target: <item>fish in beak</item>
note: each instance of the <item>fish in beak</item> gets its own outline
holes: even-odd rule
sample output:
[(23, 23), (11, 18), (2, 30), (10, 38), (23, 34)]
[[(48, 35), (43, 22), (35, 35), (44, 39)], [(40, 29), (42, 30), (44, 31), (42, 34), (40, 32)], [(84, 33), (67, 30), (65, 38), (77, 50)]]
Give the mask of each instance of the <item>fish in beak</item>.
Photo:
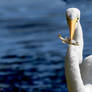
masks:
[[(74, 37), (75, 27), (76, 26), (76, 23), (78, 21), (78, 18), (75, 18), (75, 19), (70, 19), (70, 18), (67, 18), (67, 22), (69, 27), (69, 32), (70, 32), (70, 38), (68, 39), (68, 38), (63, 38), (60, 34), (58, 35), (59, 37), (62, 40), (63, 43), (66, 43), (71, 45), (79, 46), (79, 43), (73, 40), (73, 37)], [(73, 40), (73, 41), (72, 40)]]

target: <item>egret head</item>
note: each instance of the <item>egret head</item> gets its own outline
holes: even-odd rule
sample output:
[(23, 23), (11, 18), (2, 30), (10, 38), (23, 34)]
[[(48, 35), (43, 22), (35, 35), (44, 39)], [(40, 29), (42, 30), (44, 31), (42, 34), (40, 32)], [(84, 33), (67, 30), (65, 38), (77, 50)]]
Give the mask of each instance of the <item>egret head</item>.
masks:
[(68, 26), (69, 24), (70, 36), (70, 42), (72, 40), (74, 35), (76, 24), (80, 19), (80, 10), (76, 8), (68, 8), (66, 11), (66, 15)]

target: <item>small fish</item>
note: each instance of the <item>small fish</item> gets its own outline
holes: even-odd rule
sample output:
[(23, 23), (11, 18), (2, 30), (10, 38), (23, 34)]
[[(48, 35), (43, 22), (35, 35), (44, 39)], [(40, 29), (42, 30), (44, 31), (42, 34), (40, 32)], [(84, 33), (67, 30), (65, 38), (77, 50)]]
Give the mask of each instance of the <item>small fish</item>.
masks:
[(72, 45), (79, 46), (78, 42), (74, 41), (72, 42), (68, 39), (70, 38), (64, 38), (60, 35), (62, 34), (58, 34), (59, 38), (61, 39), (63, 43), (66, 43)]

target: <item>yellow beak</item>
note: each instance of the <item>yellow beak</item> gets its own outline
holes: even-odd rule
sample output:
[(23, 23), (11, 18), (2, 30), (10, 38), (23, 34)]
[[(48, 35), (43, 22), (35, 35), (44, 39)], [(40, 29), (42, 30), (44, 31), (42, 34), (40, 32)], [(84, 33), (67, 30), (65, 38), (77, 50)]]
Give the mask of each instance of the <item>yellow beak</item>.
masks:
[(74, 20), (68, 19), (67, 21), (69, 26), (70, 36), (70, 42), (72, 40), (74, 35), (76, 22), (77, 22), (77, 18), (73, 19)]

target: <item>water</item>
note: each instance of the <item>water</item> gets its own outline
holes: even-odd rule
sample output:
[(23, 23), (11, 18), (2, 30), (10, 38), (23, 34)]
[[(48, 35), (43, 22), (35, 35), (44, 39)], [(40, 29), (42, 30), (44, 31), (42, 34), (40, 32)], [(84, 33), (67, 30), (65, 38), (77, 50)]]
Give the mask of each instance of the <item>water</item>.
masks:
[(14, 1), (7, 4), (6, 2), (2, 2), (1, 6), (0, 7), (0, 92), (68, 92), (66, 86), (66, 82), (64, 72), (64, 58), (66, 51), (67, 45), (61, 43), (61, 42), (58, 37), (58, 32), (62, 32), (61, 33), (65, 38), (65, 36), (69, 36), (69, 34), (65, 18), (65, 9), (69, 7), (76, 7), (80, 9), (82, 13), (81, 16), (81, 23), (83, 27), (84, 36), (84, 40), (85, 44), (83, 56), (85, 57), (90, 54), (92, 54), (92, 47), (91, 38), (92, 30), (91, 28), (92, 22), (91, 18), (92, 14), (91, 9), (92, 11), (92, 2), (88, 1), (85, 1), (84, 4), (80, 2), (74, 3), (68, 3), (67, 0), (62, 1), (58, 0), (46, 0), (48, 1), (43, 0), (39, 0), (39, 2), (35, 0), (29, 1), (31, 2), (26, 2), (23, 0), (23, 2), (19, 1), (18, 3)]

